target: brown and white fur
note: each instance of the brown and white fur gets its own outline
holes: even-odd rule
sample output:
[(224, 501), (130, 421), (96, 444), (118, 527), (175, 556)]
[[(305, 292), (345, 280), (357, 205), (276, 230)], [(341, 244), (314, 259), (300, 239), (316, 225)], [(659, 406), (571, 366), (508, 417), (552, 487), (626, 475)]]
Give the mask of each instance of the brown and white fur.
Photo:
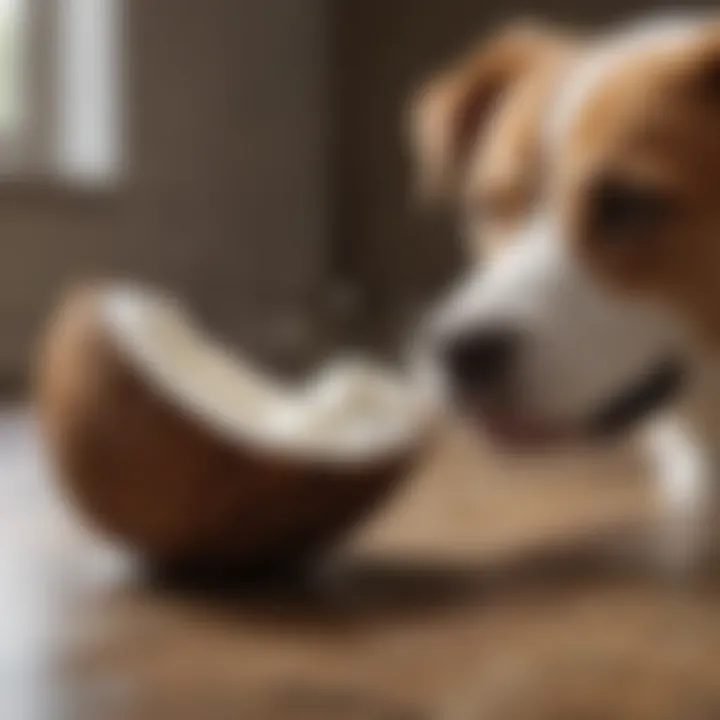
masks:
[[(662, 406), (643, 416), (657, 461), (657, 472), (673, 529), (670, 547), (683, 561), (696, 554), (701, 527), (706, 528), (713, 506), (714, 483), (720, 482), (720, 16), (648, 20), (596, 37), (575, 37), (530, 24), (509, 28), (424, 87), (413, 107), (412, 136), (423, 193), (455, 202), (466, 231), (473, 261), (468, 275), (432, 315), (426, 338), (436, 375), (501, 441), (591, 439), (591, 417), (641, 383), (670, 357), (682, 366), (683, 381)], [(444, 353), (459, 338), (487, 332), (507, 331), (515, 340), (512, 356), (475, 397), (445, 366)]]

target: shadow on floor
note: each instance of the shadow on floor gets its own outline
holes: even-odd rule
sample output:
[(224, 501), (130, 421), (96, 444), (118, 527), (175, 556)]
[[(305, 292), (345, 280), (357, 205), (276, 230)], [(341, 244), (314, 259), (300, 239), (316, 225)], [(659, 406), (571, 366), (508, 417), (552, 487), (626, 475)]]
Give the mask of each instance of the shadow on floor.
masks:
[(709, 570), (697, 575), (671, 578), (662, 574), (642, 553), (644, 533), (637, 527), (620, 526), (594, 536), (580, 539), (560, 538), (554, 543), (535, 548), (502, 553), (475, 561), (417, 557), (412, 555), (349, 555), (336, 558), (316, 567), (266, 572), (249, 576), (224, 569), (172, 568), (150, 574), (146, 588), (161, 597), (201, 604), (217, 612), (236, 614), (254, 621), (291, 624), (320, 622), (364, 625), (414, 618), (500, 600), (585, 590), (595, 587), (655, 587), (659, 590), (713, 591), (719, 578)]

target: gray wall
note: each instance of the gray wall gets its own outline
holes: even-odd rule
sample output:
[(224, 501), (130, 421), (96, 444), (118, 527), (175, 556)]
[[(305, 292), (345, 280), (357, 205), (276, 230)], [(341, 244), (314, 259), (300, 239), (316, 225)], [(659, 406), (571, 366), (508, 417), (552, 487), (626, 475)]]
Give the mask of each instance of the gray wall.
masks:
[(135, 275), (166, 285), (185, 295), (212, 327), (232, 341), (270, 352), (283, 343), (302, 344), (303, 323), (313, 319), (328, 253), (325, 143), (326, 97), (325, 21), (321, 0), (130, 0), (128, 23), (129, 48), (127, 62), (129, 161), (127, 176), (119, 189), (100, 194), (34, 183), (0, 185), (0, 379), (23, 377), (45, 316), (60, 288), (77, 277)]

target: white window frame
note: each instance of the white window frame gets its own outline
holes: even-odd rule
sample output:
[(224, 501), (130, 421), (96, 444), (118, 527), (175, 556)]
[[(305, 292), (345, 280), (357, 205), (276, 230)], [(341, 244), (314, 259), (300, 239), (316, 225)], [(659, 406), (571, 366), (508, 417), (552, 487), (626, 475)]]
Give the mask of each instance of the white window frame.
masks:
[(29, 120), (35, 101), (31, 96), (29, 79), (30, 69), (28, 62), (31, 53), (30, 46), (36, 44), (30, 36), (30, 3), (36, 0), (19, 0), (17, 13), (19, 13), (17, 30), (22, 33), (22, 37), (16, 38), (15, 72), (19, 75), (15, 80), (16, 88), (22, 96), (16, 99), (19, 103), (17, 123), (11, 127), (0, 126), (0, 174), (15, 173), (24, 162), (27, 155), (27, 149), (31, 144)]

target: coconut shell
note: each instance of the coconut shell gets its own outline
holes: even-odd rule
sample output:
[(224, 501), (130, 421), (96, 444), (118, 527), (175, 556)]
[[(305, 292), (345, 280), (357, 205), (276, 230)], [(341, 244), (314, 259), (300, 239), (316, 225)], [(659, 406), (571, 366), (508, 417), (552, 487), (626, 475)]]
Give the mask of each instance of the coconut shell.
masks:
[(86, 287), (70, 292), (51, 319), (38, 365), (37, 396), (40, 423), (60, 481), (80, 509), (103, 531), (151, 559), (166, 563), (200, 562), (247, 565), (284, 564), (305, 559), (332, 544), (383, 499), (407, 471), (416, 452), (406, 447), (398, 456), (351, 464), (275, 457), (235, 438), (223, 437), (154, 389), (127, 357), (99, 315), (101, 288)]

